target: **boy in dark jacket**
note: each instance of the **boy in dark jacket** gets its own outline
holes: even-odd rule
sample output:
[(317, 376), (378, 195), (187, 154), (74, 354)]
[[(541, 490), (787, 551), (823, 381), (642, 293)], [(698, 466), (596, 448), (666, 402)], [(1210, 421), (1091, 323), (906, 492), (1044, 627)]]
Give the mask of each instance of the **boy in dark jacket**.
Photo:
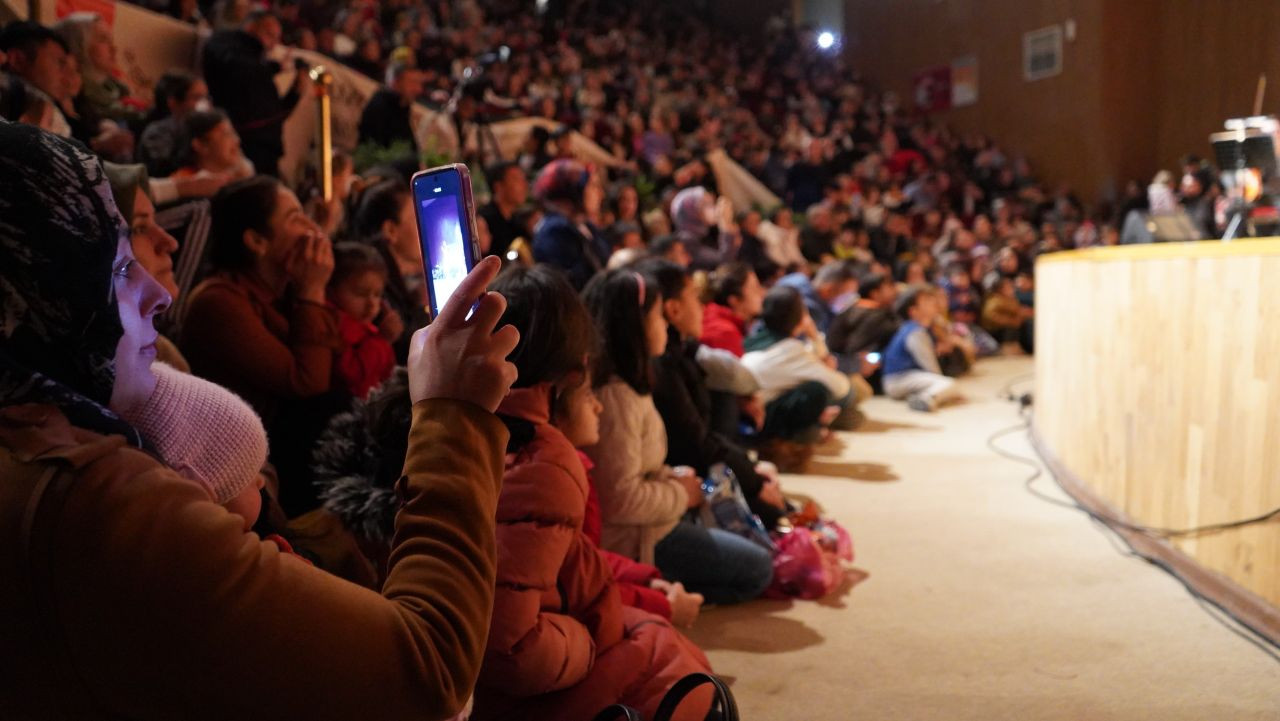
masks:
[(654, 401), (666, 427), (668, 439), (668, 464), (692, 466), (704, 478), (711, 465), (722, 462), (727, 464), (737, 477), (751, 510), (759, 516), (767, 528), (774, 528), (787, 507), (772, 464), (753, 464), (740, 445), (710, 428), (711, 401), (702, 370), (695, 358), (698, 345), (696, 338), (702, 329), (702, 307), (694, 284), (687, 271), (666, 261), (648, 260), (636, 266), (657, 278), (661, 287), (665, 316), (669, 324), (669, 340), (666, 352), (655, 360)]

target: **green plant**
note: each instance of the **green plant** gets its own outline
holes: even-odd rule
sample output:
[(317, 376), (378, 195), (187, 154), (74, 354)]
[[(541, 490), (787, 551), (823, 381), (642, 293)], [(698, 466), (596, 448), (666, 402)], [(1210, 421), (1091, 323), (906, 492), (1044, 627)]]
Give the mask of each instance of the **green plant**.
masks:
[(413, 148), (408, 142), (398, 141), (388, 146), (383, 146), (373, 142), (365, 142), (356, 147), (352, 154), (354, 169), (358, 174), (376, 166), (392, 164), (414, 156)]

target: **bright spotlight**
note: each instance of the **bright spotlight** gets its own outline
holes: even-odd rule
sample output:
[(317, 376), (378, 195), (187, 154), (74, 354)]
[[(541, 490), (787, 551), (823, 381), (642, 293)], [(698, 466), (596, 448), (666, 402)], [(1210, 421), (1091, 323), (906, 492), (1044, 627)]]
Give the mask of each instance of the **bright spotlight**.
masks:
[(817, 44), (820, 49), (825, 50), (829, 50), (835, 46), (837, 38), (833, 32), (829, 31), (821, 31), (817, 37)]

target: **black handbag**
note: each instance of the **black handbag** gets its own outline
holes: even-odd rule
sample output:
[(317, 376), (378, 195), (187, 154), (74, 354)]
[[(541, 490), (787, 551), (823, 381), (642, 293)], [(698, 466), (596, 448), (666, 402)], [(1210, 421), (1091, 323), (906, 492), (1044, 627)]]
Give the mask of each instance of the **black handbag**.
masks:
[(653, 721), (670, 721), (681, 702), (695, 689), (705, 684), (711, 684), (715, 690), (715, 696), (708, 719), (718, 719), (718, 721), (741, 721), (731, 689), (720, 678), (706, 673), (694, 673), (686, 676), (672, 686), (660, 704)]

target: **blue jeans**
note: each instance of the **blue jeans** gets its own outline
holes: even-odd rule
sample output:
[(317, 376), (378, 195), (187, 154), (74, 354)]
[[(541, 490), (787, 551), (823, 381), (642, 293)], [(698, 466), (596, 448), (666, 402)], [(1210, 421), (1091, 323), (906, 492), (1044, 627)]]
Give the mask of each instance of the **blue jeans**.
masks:
[(683, 519), (674, 529), (655, 545), (655, 564), (667, 580), (682, 583), (689, 591), (703, 594), (707, 603), (724, 605), (755, 599), (768, 587), (772, 579), (772, 555), (761, 546), (737, 535), (718, 529), (710, 529)]

